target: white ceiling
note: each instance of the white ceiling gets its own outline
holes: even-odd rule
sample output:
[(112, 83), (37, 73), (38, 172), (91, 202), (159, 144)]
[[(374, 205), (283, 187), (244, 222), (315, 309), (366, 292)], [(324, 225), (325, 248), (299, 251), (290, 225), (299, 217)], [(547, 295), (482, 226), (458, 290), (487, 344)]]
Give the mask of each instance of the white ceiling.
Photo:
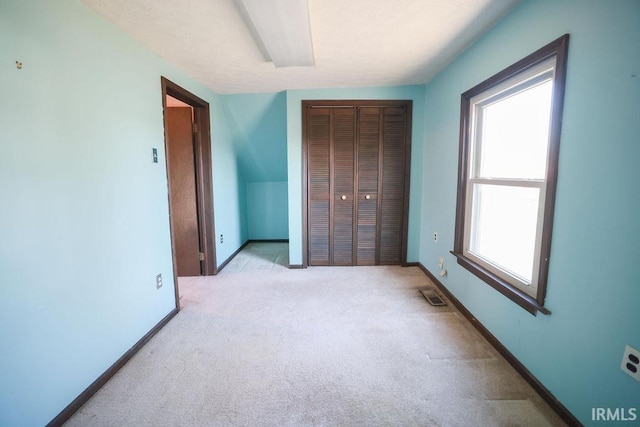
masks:
[(263, 58), (233, 0), (81, 0), (86, 4), (154, 52), (218, 93), (244, 93), (275, 92), (288, 89), (400, 85), (425, 83), (441, 70), (479, 36), (521, 0), (308, 0), (315, 66), (278, 68)]

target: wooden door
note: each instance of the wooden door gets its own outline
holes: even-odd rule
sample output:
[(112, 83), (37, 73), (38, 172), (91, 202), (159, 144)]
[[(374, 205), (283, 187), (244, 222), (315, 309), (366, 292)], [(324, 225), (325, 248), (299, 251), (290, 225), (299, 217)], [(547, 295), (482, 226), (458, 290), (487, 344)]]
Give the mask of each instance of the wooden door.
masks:
[(406, 246), (408, 199), (408, 181), (411, 101), (305, 101), (303, 122), (304, 166), (307, 178), (306, 189), (306, 222), (307, 260), (309, 265), (362, 265), (401, 264), (406, 261)]
[(404, 209), (406, 209), (405, 188), (408, 184), (406, 171), (409, 165), (405, 165), (407, 156), (406, 149), (407, 117), (406, 108), (388, 107), (383, 109), (382, 118), (381, 181), (378, 191), (379, 226), (378, 235), (378, 257), (377, 264), (390, 264), (394, 265), (403, 263), (403, 251), (405, 244), (403, 237), (403, 225)]
[(353, 265), (353, 224), (354, 202), (354, 160), (355, 114), (353, 108), (319, 108), (309, 111), (307, 126), (308, 132), (307, 150), (308, 154), (308, 174), (307, 183), (309, 190), (308, 210), (309, 214), (309, 257), (311, 265)]
[(353, 265), (354, 243), (353, 235), (354, 229), (354, 171), (355, 115), (355, 108), (337, 108), (332, 110), (331, 173), (333, 204), (330, 208), (332, 213), (330, 227), (330, 239), (331, 265)]
[(330, 265), (330, 240), (329, 236), (331, 211), (330, 210), (330, 183), (331, 163), (330, 158), (331, 110), (325, 108), (309, 109), (307, 122), (308, 136), (307, 148), (308, 152), (308, 174), (307, 178), (308, 194), (308, 215), (309, 227), (308, 231), (309, 247), (309, 265)]
[(356, 245), (356, 265), (376, 265), (378, 218), (378, 194), (380, 142), (381, 129), (380, 108), (363, 107), (359, 109), (358, 121), (357, 166), (357, 216)]
[(171, 216), (171, 223), (174, 239), (177, 274), (179, 276), (197, 276), (201, 274), (200, 257), (200, 242), (196, 196), (196, 182), (194, 148), (192, 113), (192, 109), (188, 107), (170, 107), (166, 109), (167, 131), (167, 157), (169, 169)]

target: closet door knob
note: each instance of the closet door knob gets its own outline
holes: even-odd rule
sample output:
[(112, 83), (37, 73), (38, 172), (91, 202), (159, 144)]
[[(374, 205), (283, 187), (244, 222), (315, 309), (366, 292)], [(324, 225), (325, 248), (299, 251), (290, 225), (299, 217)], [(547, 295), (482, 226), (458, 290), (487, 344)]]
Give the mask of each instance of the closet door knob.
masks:
[(366, 200), (370, 200), (371, 198), (372, 197), (368, 194), (364, 196), (366, 197), (365, 198)]
[(346, 200), (347, 198), (347, 196), (346, 195), (342, 195), (340, 198), (342, 199), (340, 200)]

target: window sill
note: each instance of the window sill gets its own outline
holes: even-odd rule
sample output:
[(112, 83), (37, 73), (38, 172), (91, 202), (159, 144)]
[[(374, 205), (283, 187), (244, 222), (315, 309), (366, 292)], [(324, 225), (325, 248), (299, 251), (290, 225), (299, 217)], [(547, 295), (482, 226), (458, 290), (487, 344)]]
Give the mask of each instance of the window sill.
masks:
[(459, 253), (452, 251), (451, 252), (457, 259), (457, 263), (491, 286), (498, 291), (536, 317), (538, 312), (547, 315), (552, 313), (543, 306), (534, 298), (511, 285), (468, 258)]

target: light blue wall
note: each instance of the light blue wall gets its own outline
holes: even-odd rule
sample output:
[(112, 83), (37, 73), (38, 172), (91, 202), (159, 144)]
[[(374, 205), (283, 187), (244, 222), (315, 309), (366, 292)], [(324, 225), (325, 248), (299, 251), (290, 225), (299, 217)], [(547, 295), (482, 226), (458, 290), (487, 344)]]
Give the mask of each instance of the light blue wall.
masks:
[[(221, 96), (213, 95), (214, 103), (210, 105), (212, 119), (211, 130), (214, 197), (214, 209), (216, 240), (216, 259), (218, 267), (225, 262), (247, 239), (247, 221), (246, 186), (238, 159), (237, 147), (233, 144), (233, 139), (226, 112), (225, 103)], [(220, 239), (221, 234), (224, 238)]]
[(247, 184), (247, 205), (248, 227), (248, 238), (251, 240), (261, 240), (288, 239), (288, 218), (287, 211), (288, 185), (286, 181), (280, 182), (255, 182)]
[[(0, 1), (0, 50), (4, 59), (0, 65), (0, 320), (0, 426), (45, 425), (175, 307), (170, 243), (160, 75), (165, 76), (209, 102), (212, 109), (216, 226), (221, 229), (239, 229), (233, 217), (241, 204), (230, 138), (216, 95), (153, 55), (76, 0)], [(165, 286), (156, 291), (155, 276), (162, 272)], [(152, 147), (159, 148), (159, 164), (151, 163)], [(17, 69), (14, 61), (22, 61), (23, 69)]]
[(422, 161), (424, 114), (424, 86), (419, 86), (403, 86), (368, 88), (338, 89), (298, 90), (287, 91), (287, 137), (289, 190), (289, 256), (291, 265), (301, 265), (303, 260), (302, 233), (302, 118), (301, 104), (302, 100), (339, 99), (413, 100), (411, 167), (409, 221), (408, 262), (417, 261), (419, 252), (421, 193), (419, 189), (422, 182)]
[(287, 172), (286, 126), (287, 121), (286, 110), (286, 97), (284, 92), (271, 93), (224, 95), (220, 96), (224, 103), (242, 174), (246, 182), (268, 182), (287, 181)]
[(245, 210), (243, 213), (246, 223), (245, 239), (286, 239), (288, 235), (286, 223), (288, 217), (287, 206), (287, 192), (282, 190), (286, 186), (287, 174), (287, 123), (286, 96), (284, 92), (272, 93), (225, 95), (221, 96), (232, 135), (239, 169), (246, 188)]
[[(426, 86), (426, 98), (423, 194), (420, 261), (432, 271), (436, 271), (438, 257), (443, 255), (449, 274), (442, 281), (470, 311), (583, 423), (591, 424), (591, 407), (640, 408), (640, 384), (619, 370), (625, 343), (640, 349), (640, 264), (637, 258), (640, 253), (640, 202), (638, 198), (640, 145), (640, 2), (633, 0), (601, 1), (537, 0), (523, 3)], [(559, 175), (547, 299), (551, 315), (533, 317), (458, 265), (448, 252), (453, 248), (459, 129), (460, 94), (565, 33), (570, 33), (567, 82), (560, 154)], [(433, 231), (439, 232), (439, 243), (432, 243)]]

